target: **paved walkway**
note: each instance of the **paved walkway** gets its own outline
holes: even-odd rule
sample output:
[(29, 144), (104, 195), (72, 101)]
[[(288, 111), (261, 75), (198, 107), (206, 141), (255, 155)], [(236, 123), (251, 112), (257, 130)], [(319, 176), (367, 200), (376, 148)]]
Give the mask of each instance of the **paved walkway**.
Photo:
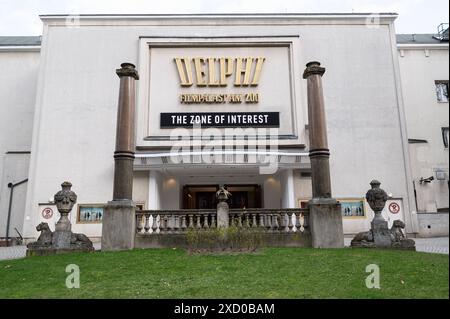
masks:
[[(439, 238), (415, 238), (416, 246), (416, 250), (422, 252), (434, 253), (445, 254), (449, 254), (449, 237), (441, 237)], [(26, 246), (14, 246), (12, 247), (0, 247), (0, 260), (17, 259), (25, 257), (26, 251)], [(99, 250), (101, 247), (100, 243), (94, 243), (95, 250)], [(346, 246), (350, 245), (351, 238), (345, 238), (345, 242)]]
[[(434, 253), (443, 254), (449, 254), (449, 237), (439, 237), (437, 238), (413, 238), (416, 243), (416, 250), (420, 252)], [(344, 240), (346, 246), (350, 246), (351, 238), (345, 238)]]
[[(15, 259), (24, 258), (26, 254), (26, 246), (14, 246), (10, 247), (0, 247), (0, 260), (4, 260)], [(100, 249), (101, 245), (100, 243), (93, 243), (95, 249), (98, 250)]]

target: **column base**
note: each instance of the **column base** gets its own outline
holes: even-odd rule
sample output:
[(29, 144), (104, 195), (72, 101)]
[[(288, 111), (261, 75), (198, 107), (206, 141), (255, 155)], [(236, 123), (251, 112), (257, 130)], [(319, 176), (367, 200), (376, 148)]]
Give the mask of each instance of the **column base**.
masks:
[(310, 213), (310, 222), (312, 242), (313, 248), (343, 248), (344, 244), (343, 225), (342, 221), (341, 204), (336, 200), (332, 198), (316, 198), (309, 201), (308, 206)]
[(136, 207), (133, 201), (129, 200), (118, 200), (114, 201), (111, 201), (106, 205), (102, 225), (102, 235), (101, 246), (102, 251), (107, 251), (126, 250), (133, 249), (136, 229), (135, 222), (135, 211)]

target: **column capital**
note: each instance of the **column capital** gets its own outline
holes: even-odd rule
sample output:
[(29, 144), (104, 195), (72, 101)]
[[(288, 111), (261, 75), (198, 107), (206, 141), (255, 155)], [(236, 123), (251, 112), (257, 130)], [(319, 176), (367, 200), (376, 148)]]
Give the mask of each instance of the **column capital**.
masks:
[(323, 73), (324, 75), (326, 69), (320, 66), (320, 63), (316, 61), (313, 61), (306, 64), (306, 68), (303, 74), (303, 79), (307, 79), (309, 76), (314, 75), (318, 75), (323, 76)]
[(119, 77), (128, 76), (133, 77), (135, 80), (139, 80), (139, 76), (134, 64), (130, 63), (122, 63), (120, 69), (116, 69), (116, 73)]

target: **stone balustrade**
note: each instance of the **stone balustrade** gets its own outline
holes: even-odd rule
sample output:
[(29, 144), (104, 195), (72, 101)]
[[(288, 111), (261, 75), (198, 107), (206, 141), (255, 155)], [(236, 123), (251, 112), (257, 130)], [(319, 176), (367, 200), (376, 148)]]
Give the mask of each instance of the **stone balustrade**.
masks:
[[(200, 230), (204, 229), (217, 228), (216, 220), (217, 214), (215, 210), (143, 210), (141, 211), (136, 211), (136, 233), (141, 235), (170, 234), (178, 234), (186, 232), (189, 229), (195, 229)], [(307, 209), (231, 209), (229, 212), (229, 224), (238, 227), (256, 228), (269, 233), (303, 233), (309, 226), (309, 214)]]

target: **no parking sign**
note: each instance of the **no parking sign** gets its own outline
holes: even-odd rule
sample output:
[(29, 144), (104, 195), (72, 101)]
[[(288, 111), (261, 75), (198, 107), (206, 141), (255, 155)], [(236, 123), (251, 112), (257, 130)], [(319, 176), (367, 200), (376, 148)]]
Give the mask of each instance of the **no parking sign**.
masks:
[(400, 205), (394, 202), (390, 204), (388, 208), (389, 208), (389, 210), (392, 214), (396, 214), (400, 212)]
[(53, 215), (53, 210), (49, 207), (47, 207), (43, 209), (41, 214), (44, 219), (51, 219)]

